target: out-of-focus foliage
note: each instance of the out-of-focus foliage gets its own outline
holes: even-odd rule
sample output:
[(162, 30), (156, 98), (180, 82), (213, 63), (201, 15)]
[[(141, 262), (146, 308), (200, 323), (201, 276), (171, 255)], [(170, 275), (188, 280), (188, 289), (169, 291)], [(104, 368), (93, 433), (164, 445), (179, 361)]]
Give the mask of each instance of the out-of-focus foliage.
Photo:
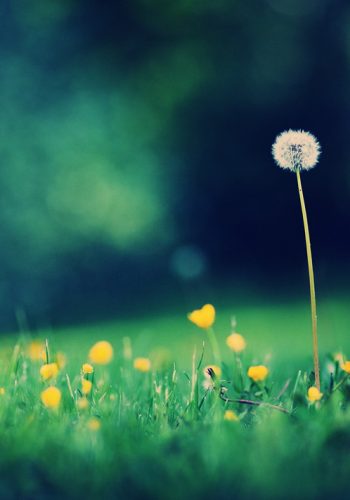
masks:
[[(319, 0), (189, 1), (134, 0), (119, 2), (68, 0), (15, 0), (11, 2), (0, 2), (2, 25), (0, 37), (0, 235), (0, 310), (3, 318), (13, 317), (13, 309), (22, 305), (30, 312), (51, 316), (51, 308), (59, 311), (67, 306), (66, 297), (82, 295), (82, 303), (89, 287), (97, 294), (106, 288), (112, 296), (133, 295), (140, 287), (135, 285), (140, 274), (145, 283), (153, 276), (152, 286), (168, 276), (169, 264), (188, 248), (212, 269), (228, 276), (229, 270), (265, 267), (269, 274), (289, 262), (293, 271), (303, 259), (297, 203), (290, 181), (274, 168), (269, 149), (276, 134), (289, 126), (310, 129), (319, 139), (324, 151), (318, 171), (306, 178), (314, 240), (323, 259), (347, 259), (344, 249), (347, 239), (333, 226), (335, 217), (343, 226), (349, 221), (348, 198), (349, 191), (348, 156), (346, 148), (350, 45), (347, 23), (350, 13), (348, 3)], [(171, 269), (188, 268), (187, 261), (176, 265)], [(279, 226), (279, 241), (273, 238)]]

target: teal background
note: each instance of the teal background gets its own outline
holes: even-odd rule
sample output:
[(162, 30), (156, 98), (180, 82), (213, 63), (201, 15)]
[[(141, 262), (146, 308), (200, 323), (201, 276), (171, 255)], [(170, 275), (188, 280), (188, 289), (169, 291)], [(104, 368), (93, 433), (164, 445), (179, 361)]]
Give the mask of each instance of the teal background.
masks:
[(161, 0), (98, 1), (62, 0), (0, 1), (0, 329), (17, 329), (16, 317), (24, 311), (30, 325), (37, 327), (170, 310), (185, 311), (210, 300), (248, 303), (257, 300), (286, 302), (307, 299), (307, 276), (302, 224), (295, 178), (274, 166), (270, 151), (276, 135), (289, 127), (310, 130), (320, 141), (322, 152), (318, 168), (303, 175), (316, 270), (316, 285), (321, 299), (348, 292), (349, 260), (349, 112), (350, 4), (339, 0), (235, 0), (165, 2)]

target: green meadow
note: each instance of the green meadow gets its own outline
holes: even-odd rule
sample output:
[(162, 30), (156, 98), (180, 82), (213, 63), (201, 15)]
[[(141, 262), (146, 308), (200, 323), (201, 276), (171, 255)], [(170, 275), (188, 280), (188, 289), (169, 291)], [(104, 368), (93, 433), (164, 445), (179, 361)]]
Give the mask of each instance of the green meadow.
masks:
[[(139, 318), (32, 333), (24, 331), (16, 337), (5, 336), (1, 340), (1, 384), (0, 419), (1, 423), (0, 492), (1, 498), (164, 498), (327, 498), (347, 495), (350, 460), (347, 450), (350, 440), (350, 381), (334, 355), (350, 352), (348, 329), (348, 297), (337, 297), (319, 302), (322, 400), (312, 403), (307, 400), (307, 389), (313, 384), (310, 328), (308, 303), (295, 302), (273, 307), (257, 299), (251, 307), (240, 305), (230, 306), (228, 297), (216, 309), (215, 330), (222, 355), (222, 372), (218, 378), (204, 373), (205, 367), (214, 362), (205, 331), (188, 322), (185, 310), (173, 315), (145, 315)], [(38, 371), (47, 359), (32, 360), (29, 349), (32, 341), (48, 340), (50, 362), (58, 361), (57, 353), (66, 360), (54, 379), (43, 380)], [(93, 374), (81, 375), (82, 364), (89, 362), (88, 354), (91, 346), (101, 340), (108, 340), (113, 347), (114, 356), (110, 364), (93, 366)], [(237, 357), (224, 343), (230, 333), (233, 314), (237, 322), (236, 330), (244, 336), (248, 347)], [(61, 401), (57, 408), (47, 408), (41, 399), (41, 392), (52, 385), (61, 391)], [(246, 374), (250, 365), (267, 365), (270, 374), (264, 381), (255, 383)], [(143, 372), (134, 368), (133, 361), (139, 357), (151, 359), (151, 370)], [(92, 390), (85, 397), (82, 393), (81, 377), (92, 380)], [(227, 401), (239, 398), (259, 403), (255, 405)], [(225, 418), (227, 410), (233, 411), (231, 420)]]

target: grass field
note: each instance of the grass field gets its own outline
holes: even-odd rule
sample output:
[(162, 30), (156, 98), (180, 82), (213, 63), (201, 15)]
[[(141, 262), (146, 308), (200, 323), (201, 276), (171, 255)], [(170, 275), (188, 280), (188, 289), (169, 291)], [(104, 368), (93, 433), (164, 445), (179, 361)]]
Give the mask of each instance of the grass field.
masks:
[[(202, 346), (207, 333), (189, 322), (185, 310), (174, 316), (153, 316), (102, 324), (39, 332), (34, 337), (49, 339), (50, 362), (63, 360), (56, 353), (64, 353), (66, 359), (57, 376), (43, 380), (38, 371), (46, 360), (35, 360), (29, 350), (33, 336), (23, 332), (16, 345), (16, 336), (6, 336), (1, 339), (0, 420), (0, 494), (1, 498), (144, 498), (148, 499), (209, 498), (339, 498), (347, 495), (350, 466), (350, 384), (347, 374), (330, 354), (350, 352), (348, 298), (342, 297), (321, 302), (319, 308), (319, 329), (322, 370), (321, 374), (323, 398), (312, 405), (307, 399), (307, 389), (312, 383), (311, 337), (308, 304), (265, 305), (230, 307), (218, 306), (215, 327), (223, 358), (222, 374), (215, 378), (203, 373), (204, 367), (215, 362), (208, 344), (201, 364)], [(94, 364), (94, 373), (81, 375), (82, 364), (88, 362), (89, 348), (98, 340), (108, 340), (114, 348), (114, 359), (107, 365)], [(238, 357), (243, 367), (241, 373), (236, 357), (225, 344), (232, 314), (237, 317), (237, 329), (246, 339), (248, 348)], [(47, 408), (41, 400), (41, 392), (52, 385), (61, 390), (62, 398), (57, 408)], [(256, 383), (247, 377), (248, 366), (259, 364), (269, 366), (269, 377)], [(133, 367), (135, 357), (148, 357), (153, 365), (150, 371), (141, 371)], [(255, 406), (223, 400), (243, 398), (260, 403)], [(92, 381), (92, 390), (83, 396), (82, 378)], [(268, 404), (285, 409), (284, 413)], [(223, 417), (228, 409), (234, 412)]]

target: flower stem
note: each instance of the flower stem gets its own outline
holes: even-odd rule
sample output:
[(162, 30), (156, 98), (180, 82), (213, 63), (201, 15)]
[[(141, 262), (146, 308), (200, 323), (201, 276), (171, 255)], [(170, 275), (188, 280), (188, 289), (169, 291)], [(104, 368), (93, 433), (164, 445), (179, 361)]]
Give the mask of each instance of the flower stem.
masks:
[(214, 357), (215, 361), (219, 366), (221, 362), (221, 358), (220, 351), (216, 336), (214, 331), (212, 327), (211, 327), (207, 329), (207, 333), (208, 337), (211, 347)]
[(319, 363), (318, 348), (317, 325), (316, 300), (312, 256), (310, 238), (307, 216), (301, 181), (300, 172), (299, 167), (296, 170), (297, 181), (303, 220), (305, 237), (306, 248), (308, 267), (310, 290), (311, 313), (312, 323), (313, 349), (314, 366), (315, 376), (315, 384), (318, 390), (320, 390), (320, 382)]

